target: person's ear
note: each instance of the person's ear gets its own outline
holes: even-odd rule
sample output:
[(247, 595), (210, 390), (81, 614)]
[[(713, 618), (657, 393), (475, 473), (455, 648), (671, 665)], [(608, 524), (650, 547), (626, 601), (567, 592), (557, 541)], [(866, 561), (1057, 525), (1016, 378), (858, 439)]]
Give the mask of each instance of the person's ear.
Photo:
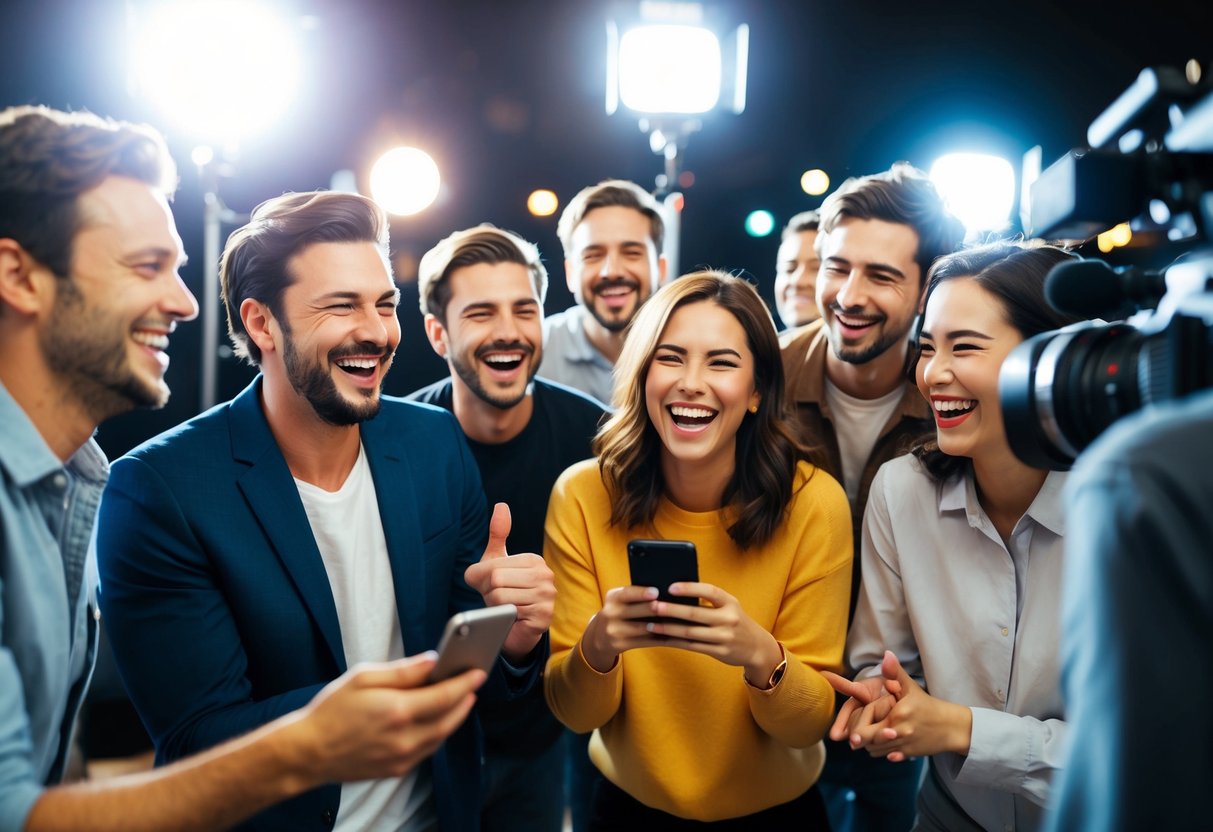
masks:
[(33, 316), (53, 305), (57, 279), (50, 270), (40, 264), (16, 241), (10, 238), (0, 238), (0, 302), (24, 315)]
[(426, 313), (424, 320), (424, 325), (427, 338), (432, 348), (439, 357), (446, 359), (449, 347), (447, 340), (447, 335), (445, 327), (433, 313)]
[(265, 304), (252, 298), (247, 298), (240, 304), (240, 318), (249, 339), (260, 351), (263, 355), (277, 351), (281, 330), (272, 313)]

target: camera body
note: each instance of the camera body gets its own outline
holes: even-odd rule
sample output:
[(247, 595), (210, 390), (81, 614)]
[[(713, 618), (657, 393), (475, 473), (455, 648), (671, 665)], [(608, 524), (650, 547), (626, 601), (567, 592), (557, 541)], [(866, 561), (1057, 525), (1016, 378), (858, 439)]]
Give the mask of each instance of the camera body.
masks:
[[(1213, 115), (1211, 84), (1180, 84), (1173, 70), (1144, 70), (1138, 81), (1093, 123), (1088, 135), (1095, 149), (1072, 152), (1045, 171), (1031, 189), (1031, 204), (1026, 212), (1033, 236), (1050, 238), (1085, 237), (1126, 219), (1173, 245), (1187, 245), (1184, 255), (1165, 271), (1165, 293), (1159, 298), (1121, 297), (1106, 308), (1118, 315), (1127, 310), (1142, 310), (1113, 323), (1095, 320), (1036, 336), (1017, 346), (1005, 360), (1000, 376), (1000, 396), (1009, 444), (1018, 458), (1034, 467), (1067, 471), (1077, 456), (1115, 420), (1144, 407), (1213, 386), (1213, 249), (1204, 245), (1213, 226)], [(1109, 288), (1087, 270), (1084, 275), (1092, 291), (1076, 280), (1049, 298), (1062, 311), (1089, 317), (1109, 316), (1100, 305), (1109, 301)], [(1160, 113), (1165, 113), (1171, 128), (1163, 137), (1149, 137), (1142, 131), (1156, 127)]]

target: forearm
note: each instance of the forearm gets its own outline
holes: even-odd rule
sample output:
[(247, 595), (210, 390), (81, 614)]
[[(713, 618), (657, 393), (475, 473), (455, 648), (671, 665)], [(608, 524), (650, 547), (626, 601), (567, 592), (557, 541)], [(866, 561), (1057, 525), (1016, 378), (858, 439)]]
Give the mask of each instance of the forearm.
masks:
[(833, 719), (835, 698), (833, 689), (820, 673), (789, 652), (787, 668), (781, 681), (770, 692), (748, 688), (751, 713), (762, 730), (785, 745), (800, 748), (814, 744), (823, 738)]
[(586, 732), (600, 727), (615, 715), (622, 700), (622, 665), (618, 662), (607, 673), (600, 673), (586, 661), (579, 643), (571, 648), (554, 654), (548, 663), (544, 677), (545, 695), (553, 714), (573, 731)]
[(299, 737), (299, 722), (290, 716), (194, 757), (151, 771), (109, 780), (79, 783), (46, 790), (33, 807), (26, 824), (27, 832), (91, 829), (95, 832), (117, 832), (213, 830), (229, 827), (271, 805), (321, 784)]
[(1063, 765), (1067, 731), (1067, 724), (1061, 719), (1037, 719), (975, 706), (972, 710), (972, 727), (969, 751), (957, 775), (957, 782), (984, 786), (1021, 795), (1039, 805), (1045, 805), (1049, 797), (1052, 780)]

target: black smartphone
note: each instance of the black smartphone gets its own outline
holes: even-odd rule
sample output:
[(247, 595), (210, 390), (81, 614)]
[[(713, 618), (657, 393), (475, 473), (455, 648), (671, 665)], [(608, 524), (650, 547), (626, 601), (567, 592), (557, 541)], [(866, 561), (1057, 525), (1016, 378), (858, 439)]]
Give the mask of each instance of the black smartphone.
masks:
[[(698, 604), (699, 598), (688, 596), (672, 596), (667, 589), (674, 582), (698, 582), (697, 553), (694, 544), (688, 541), (636, 539), (628, 542), (628, 556), (632, 585), (657, 587), (659, 593), (659, 600), (693, 606)], [(644, 621), (662, 622), (673, 619), (654, 617)]]
[(469, 669), (478, 668), (487, 671), (492, 667), (517, 616), (517, 608), (511, 603), (458, 613), (452, 616), (447, 623), (437, 649), (438, 659), (428, 678), (429, 683), (441, 681)]

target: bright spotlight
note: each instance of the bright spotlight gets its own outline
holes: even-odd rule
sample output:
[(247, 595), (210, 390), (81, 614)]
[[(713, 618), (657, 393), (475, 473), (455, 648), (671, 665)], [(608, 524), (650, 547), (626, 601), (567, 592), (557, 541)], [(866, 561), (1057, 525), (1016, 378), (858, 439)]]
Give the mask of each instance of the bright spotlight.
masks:
[(218, 0), (195, 2), (146, 4), (132, 27), (133, 42), (130, 46), (132, 79), (135, 88), (188, 134), (233, 144), (241, 137), (255, 133), (276, 122), (293, 100), (301, 71), (295, 26), (255, 3)]
[(1015, 193), (1015, 174), (1010, 162), (1000, 157), (973, 153), (954, 153), (940, 157), (931, 167), (929, 175), (945, 200), (950, 210), (962, 221), (969, 232), (997, 230), (1007, 226)]
[(699, 114), (713, 109), (719, 100), (722, 68), (720, 44), (716, 34), (702, 27), (678, 25), (649, 25), (635, 28), (623, 33), (619, 43), (619, 93), (624, 105), (639, 113)]
[(438, 167), (432, 158), (422, 150), (411, 147), (397, 147), (383, 154), (375, 163), (370, 173), (370, 187), (372, 196), (384, 209), (393, 214), (405, 216), (416, 214), (430, 206), (437, 197), (441, 182)]
[(761, 209), (750, 212), (745, 221), (745, 229), (748, 234), (753, 237), (765, 237), (770, 235), (773, 231), (775, 227), (775, 219), (772, 213), (766, 210)]
[(818, 169), (812, 169), (804, 172), (801, 177), (800, 182), (803, 191), (807, 194), (813, 196), (818, 196), (824, 194), (829, 189), (830, 183), (830, 179), (828, 175), (824, 170)]
[(528, 212), (537, 217), (545, 217), (553, 215), (556, 211), (559, 205), (558, 197), (553, 191), (545, 189), (537, 189), (528, 196), (527, 203)]

